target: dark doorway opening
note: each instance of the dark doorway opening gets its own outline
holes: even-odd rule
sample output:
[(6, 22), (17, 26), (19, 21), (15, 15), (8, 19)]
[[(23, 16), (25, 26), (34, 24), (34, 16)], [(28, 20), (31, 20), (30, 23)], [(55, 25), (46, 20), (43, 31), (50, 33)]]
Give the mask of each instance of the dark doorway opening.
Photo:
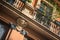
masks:
[(1, 20), (0, 21), (0, 40), (5, 40), (5, 39), (10, 28), (9, 25)]

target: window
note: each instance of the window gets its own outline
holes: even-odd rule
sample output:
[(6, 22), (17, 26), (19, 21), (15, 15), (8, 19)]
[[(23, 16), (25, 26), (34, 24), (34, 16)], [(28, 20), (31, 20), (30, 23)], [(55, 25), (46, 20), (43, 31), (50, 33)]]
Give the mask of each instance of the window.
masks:
[(13, 4), (15, 0), (5, 0), (11, 4)]
[(41, 10), (40, 11), (42, 14), (44, 9), (43, 7), (39, 7), (41, 8), (37, 10)]
[(42, 13), (40, 14), (44, 14), (43, 15), (48, 17), (48, 19), (51, 19), (52, 15), (52, 12), (53, 8), (49, 6), (49, 5), (42, 1), (41, 4), (40, 8), (38, 10)]
[(49, 18), (47, 19), (51, 19), (52, 15), (52, 11), (51, 7), (47, 6), (46, 11), (46, 16)]
[(5, 30), (3, 27), (5, 26), (0, 23), (0, 40), (3, 34), (4, 34)]
[(0, 40), (5, 40), (5, 38), (8, 32), (9, 28), (7, 24), (0, 20)]
[(50, 24), (51, 19), (52, 15), (52, 12), (53, 8), (44, 2), (42, 1), (39, 9), (38, 9), (40, 13), (37, 13), (36, 16), (36, 20), (46, 26), (49, 26)]
[(55, 23), (56, 24), (59, 26), (60, 26), (60, 22), (56, 20)]

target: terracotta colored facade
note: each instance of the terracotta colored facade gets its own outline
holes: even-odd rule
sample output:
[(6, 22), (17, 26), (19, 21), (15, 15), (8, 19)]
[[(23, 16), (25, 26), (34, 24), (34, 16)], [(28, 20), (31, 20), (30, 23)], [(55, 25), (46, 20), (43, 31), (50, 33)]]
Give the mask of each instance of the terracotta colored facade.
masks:
[(35, 7), (38, 1), (39, 0), (33, 0), (32, 5), (34, 7)]
[(20, 33), (20, 32), (15, 31), (17, 30), (12, 30), (12, 31), (10, 35), (9, 40), (24, 40), (24, 36), (21, 34)]
[(55, 19), (60, 22), (60, 18)]
[[(59, 40), (60, 38), (60, 37), (53, 33), (53, 31), (51, 31), (52, 29), (51, 30), (48, 29), (44, 26), (38, 23), (39, 23), (34, 20), (32, 18), (27, 17), (26, 15), (22, 13), (21, 11), (17, 10), (17, 8), (12, 7), (12, 5), (9, 5), (8, 3), (5, 2), (3, 0), (2, 2), (0, 0), (1, 4), (0, 4), (0, 10), (2, 11), (0, 12), (0, 20), (6, 23), (5, 24), (7, 24), (9, 28), (10, 27), (8, 33), (6, 34), (6, 37), (5, 40), (26, 40), (25, 38), (27, 38), (27, 40)], [(25, 30), (27, 33), (26, 35), (23, 35), (23, 33), (26, 33), (24, 32), (22, 33), (20, 32), (19, 28), (20, 29), (19, 27), (22, 27), (23, 30)], [(34, 0), (34, 2), (32, 4), (34, 8), (36, 6), (38, 0)], [(15, 26), (17, 27), (18, 26), (20, 26), (18, 27), (19, 29), (18, 29), (19, 31), (16, 30), (16, 28), (14, 29)], [(12, 28), (10, 23), (12, 22), (14, 25), (12, 25), (14, 27)], [(55, 25), (54, 25), (53, 22), (51, 26), (53, 26), (55, 28)], [(19, 19), (17, 23), (17, 19)], [(54, 32), (55, 32), (55, 29), (54, 29)], [(5, 3), (6, 5), (4, 5)], [(23, 19), (23, 21), (21, 19)], [(27, 8), (30, 9), (30, 8)], [(18, 25), (16, 26), (16, 25)], [(2, 4), (3, 4), (3, 5)], [(34, 10), (34, 9), (33, 9)], [(20, 18), (20, 19), (19, 18)], [(15, 25), (15, 26), (14, 25)]]

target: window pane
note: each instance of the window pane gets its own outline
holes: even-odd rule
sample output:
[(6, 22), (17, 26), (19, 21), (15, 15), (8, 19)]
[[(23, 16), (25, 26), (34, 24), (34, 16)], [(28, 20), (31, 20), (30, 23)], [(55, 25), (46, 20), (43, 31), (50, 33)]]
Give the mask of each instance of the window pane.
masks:
[(5, 32), (4, 27), (4, 26), (5, 25), (0, 24), (0, 40)]
[(5, 40), (5, 39), (10, 27), (9, 26), (9, 25), (4, 22), (0, 20), (0, 40)]

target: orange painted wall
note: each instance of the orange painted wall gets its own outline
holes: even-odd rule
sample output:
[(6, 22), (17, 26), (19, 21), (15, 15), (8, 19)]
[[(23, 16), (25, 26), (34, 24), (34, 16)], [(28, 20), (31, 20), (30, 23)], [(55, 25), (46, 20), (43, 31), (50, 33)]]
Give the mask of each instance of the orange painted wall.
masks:
[(24, 36), (15, 30), (12, 30), (12, 32), (9, 38), (9, 40), (24, 40)]
[(32, 5), (34, 7), (35, 7), (38, 1), (39, 0), (33, 0)]

